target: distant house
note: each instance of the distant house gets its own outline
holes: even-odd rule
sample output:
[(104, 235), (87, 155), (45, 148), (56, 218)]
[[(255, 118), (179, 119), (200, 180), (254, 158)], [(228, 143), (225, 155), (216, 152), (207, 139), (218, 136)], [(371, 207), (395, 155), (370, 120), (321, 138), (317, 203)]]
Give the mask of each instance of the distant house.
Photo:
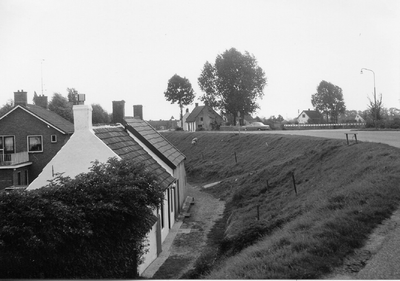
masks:
[(196, 102), (194, 110), (187, 116), (186, 122), (188, 127), (188, 131), (205, 130), (211, 130), (221, 125), (223, 121), (222, 117), (217, 113), (208, 105), (200, 106)]
[(37, 105), (27, 104), (27, 92), (21, 91), (14, 92), (14, 107), (9, 111), (0, 117), (0, 189), (25, 187), (37, 177), (45, 166), (54, 156), (68, 140), (74, 131), (74, 125), (69, 121), (63, 118), (57, 114), (47, 109), (47, 96), (38, 96)]
[(117, 124), (92, 127), (92, 107), (87, 105), (77, 105), (73, 106), (75, 132), (53, 159), (48, 163), (36, 180), (29, 185), (28, 190), (40, 188), (44, 186), (58, 174), (72, 178), (81, 173), (89, 171), (93, 161), (105, 162), (111, 157), (133, 160), (139, 163), (144, 163), (147, 170), (153, 172), (164, 189), (165, 200), (162, 206), (153, 213), (159, 218), (146, 237), (149, 243), (148, 251), (144, 257), (144, 261), (139, 267), (139, 275), (155, 260), (162, 250), (162, 244), (178, 216), (186, 196), (186, 174), (184, 164), (185, 156), (145, 121), (141, 120), (142, 114), (133, 113), (135, 117), (125, 117), (124, 106), (125, 101), (113, 101), (113, 121)]
[(298, 123), (303, 124), (307, 124), (305, 123), (312, 124), (316, 124), (323, 123), (323, 118), (322, 114), (315, 110), (311, 110), (310, 109), (306, 110), (303, 110), (297, 118)]
[(355, 121), (359, 123), (364, 123), (365, 122), (364, 118), (362, 118), (358, 113), (355, 118)]

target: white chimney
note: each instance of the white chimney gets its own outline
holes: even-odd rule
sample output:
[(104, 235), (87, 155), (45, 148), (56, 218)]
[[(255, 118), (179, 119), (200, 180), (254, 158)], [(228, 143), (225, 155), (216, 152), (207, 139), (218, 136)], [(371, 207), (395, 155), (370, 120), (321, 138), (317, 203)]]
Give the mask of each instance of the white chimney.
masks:
[(92, 107), (89, 105), (74, 105), (73, 108), (74, 124), (74, 128), (75, 132), (81, 130), (92, 130)]

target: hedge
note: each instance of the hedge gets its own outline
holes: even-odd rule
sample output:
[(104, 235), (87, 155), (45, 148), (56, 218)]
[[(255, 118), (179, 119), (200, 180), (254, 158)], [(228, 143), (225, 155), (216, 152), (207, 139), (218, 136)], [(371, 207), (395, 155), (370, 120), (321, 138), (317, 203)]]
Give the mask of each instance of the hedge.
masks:
[(75, 179), (60, 176), (46, 187), (37, 190), (5, 192), (0, 193), (0, 278), (49, 278), (53, 279), (92, 278), (138, 278), (137, 268), (144, 253), (145, 239), (146, 235), (156, 220), (152, 210), (159, 205), (163, 197), (163, 191), (153, 174), (145, 171), (145, 167), (126, 160), (119, 161), (114, 158), (104, 164), (94, 163), (89, 173), (78, 175)]

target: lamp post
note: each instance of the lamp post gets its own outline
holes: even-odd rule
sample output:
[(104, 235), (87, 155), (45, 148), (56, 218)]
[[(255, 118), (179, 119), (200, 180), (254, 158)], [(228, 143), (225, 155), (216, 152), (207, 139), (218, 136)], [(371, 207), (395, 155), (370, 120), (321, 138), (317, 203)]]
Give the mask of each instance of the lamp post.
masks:
[(377, 109), (376, 105), (377, 107), (376, 100), (376, 93), (375, 76), (375, 72), (373, 70), (365, 68), (362, 68), (361, 70), (361, 74), (363, 74), (363, 70), (365, 70), (369, 71), (373, 73), (374, 85), (374, 109), (375, 121), (374, 119), (375, 126), (376, 128), (377, 114)]

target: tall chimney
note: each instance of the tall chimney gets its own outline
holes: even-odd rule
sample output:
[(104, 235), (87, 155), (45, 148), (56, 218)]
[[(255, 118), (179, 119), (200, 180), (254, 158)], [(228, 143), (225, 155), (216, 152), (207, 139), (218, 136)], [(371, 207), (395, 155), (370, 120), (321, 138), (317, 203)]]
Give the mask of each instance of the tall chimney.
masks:
[(75, 132), (85, 130), (92, 130), (92, 107), (89, 105), (74, 105), (73, 108), (74, 124), (74, 128)]
[(199, 106), (198, 105), (198, 103), (195, 103), (195, 107)]
[(27, 104), (27, 92), (22, 91), (24, 90), (19, 91), (19, 90), (16, 92), (14, 92), (14, 103), (15, 107), (17, 105), (26, 106)]
[(39, 96), (37, 96), (35, 103), (35, 105), (39, 106), (43, 108), (47, 109), (48, 105), (48, 97), (43, 95)]
[(111, 102), (113, 103), (112, 122), (115, 123), (119, 123), (123, 124), (124, 123), (125, 111), (125, 101), (123, 100), (119, 101), (115, 101)]
[(141, 105), (135, 105), (134, 104), (133, 109), (134, 118), (138, 119), (143, 120), (143, 106)]

